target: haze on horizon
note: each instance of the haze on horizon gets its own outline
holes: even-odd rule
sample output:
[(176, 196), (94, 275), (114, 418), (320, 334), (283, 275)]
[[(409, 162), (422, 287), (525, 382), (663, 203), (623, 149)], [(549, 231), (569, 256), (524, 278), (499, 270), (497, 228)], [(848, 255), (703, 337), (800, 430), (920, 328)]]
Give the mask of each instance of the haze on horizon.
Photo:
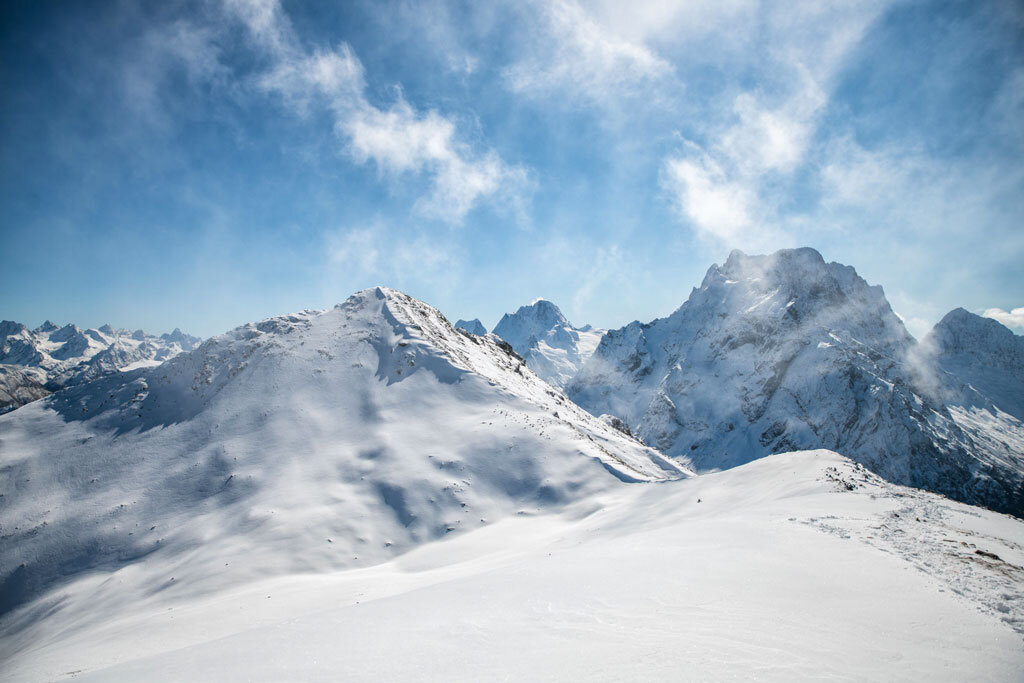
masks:
[(44, 320), (210, 335), (270, 315), (335, 304), (361, 288), (384, 283), (432, 303), (452, 318), (480, 318), (490, 329), (504, 313), (541, 296), (557, 303), (573, 322), (607, 328), (665, 315), (680, 305), (713, 262), (722, 263), (733, 247), (754, 254), (807, 245), (879, 285), (916, 336), (956, 306), (986, 314), (1022, 333), (1024, 323), (1024, 7), (1012, 0), (941, 2), (872, 1), (802, 4), (748, 1), (459, 3), (354, 2), (332, 7), (294, 2), (227, 0), (220, 2), (73, 4), (5, 2), (0, 27), (0, 167), (4, 260), (0, 316), (36, 326)]

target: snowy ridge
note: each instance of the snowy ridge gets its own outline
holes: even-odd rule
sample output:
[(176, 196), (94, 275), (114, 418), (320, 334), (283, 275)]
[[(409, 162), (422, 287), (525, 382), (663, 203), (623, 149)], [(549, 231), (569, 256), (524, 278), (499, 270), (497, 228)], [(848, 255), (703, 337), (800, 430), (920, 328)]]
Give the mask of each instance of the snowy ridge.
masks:
[(1024, 429), (1019, 421), (994, 408), (949, 401), (951, 377), (934, 372), (916, 351), (916, 344), (891, 309), (880, 287), (868, 285), (851, 267), (824, 261), (818, 252), (804, 248), (751, 257), (734, 250), (723, 266), (713, 266), (685, 303), (669, 317), (608, 332), (596, 352), (567, 387), (568, 396), (597, 416), (604, 413), (620, 416), (641, 439), (668, 454), (688, 458), (702, 471), (731, 467), (774, 453), (811, 448), (828, 448), (853, 458), (890, 481), (936, 491), (964, 501), (1024, 515)]
[(561, 388), (575, 375), (597, 347), (604, 332), (588, 325), (578, 328), (572, 326), (555, 304), (543, 299), (538, 299), (528, 306), (522, 306), (514, 313), (506, 313), (494, 329), (494, 333), (508, 342), (534, 372), (551, 384)]
[(126, 369), (158, 364), (182, 352), (195, 348), (201, 340), (175, 329), (172, 333), (154, 336), (141, 331), (115, 330), (109, 325), (84, 330), (72, 324), (59, 327), (48, 321), (38, 328), (30, 331), (24, 324), (4, 320), (0, 324), (0, 414), (64, 387), (89, 381)]
[(438, 311), (399, 292), (380, 288), (360, 292), (332, 310), (302, 312), (240, 327), (158, 366), (121, 373), (72, 387), (0, 417), (0, 531), (0, 611), (7, 612), (84, 573), (120, 570), (145, 560), (168, 571), (156, 590), (200, 591), (280, 573), (327, 570), (380, 563), (419, 544), (514, 514), (555, 508), (624, 482), (655, 481), (686, 476), (687, 469), (581, 410), (533, 374), (500, 340), (455, 330)]

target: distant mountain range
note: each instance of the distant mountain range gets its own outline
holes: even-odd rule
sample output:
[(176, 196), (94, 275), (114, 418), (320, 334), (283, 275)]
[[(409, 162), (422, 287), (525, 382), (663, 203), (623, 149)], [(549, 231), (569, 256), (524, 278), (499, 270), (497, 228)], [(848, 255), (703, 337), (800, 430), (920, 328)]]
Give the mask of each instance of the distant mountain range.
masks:
[(110, 325), (83, 330), (72, 324), (60, 327), (48, 321), (36, 329), (30, 329), (19, 323), (5, 320), (0, 323), (0, 414), (65, 387), (96, 379), (115, 372), (160, 363), (182, 352), (194, 349), (202, 340), (176, 329), (168, 334), (150, 335), (141, 330), (115, 330)]

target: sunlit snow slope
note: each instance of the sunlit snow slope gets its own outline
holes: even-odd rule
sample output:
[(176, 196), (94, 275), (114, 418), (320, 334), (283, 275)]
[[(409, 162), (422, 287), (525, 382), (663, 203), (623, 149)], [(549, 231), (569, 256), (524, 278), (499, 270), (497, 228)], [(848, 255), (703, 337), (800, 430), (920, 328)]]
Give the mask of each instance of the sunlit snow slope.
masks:
[[(85, 577), (18, 619), (2, 621), (7, 676), (13, 681), (217, 681), (766, 680), (1017, 681), (1024, 666), (1022, 590), (1024, 583), (1024, 522), (884, 482), (847, 459), (825, 450), (772, 456), (725, 472), (651, 485), (610, 487), (550, 514), (516, 516), (418, 548), (387, 563), (361, 569), (295, 573), (237, 587), (224, 577), (216, 593), (204, 594), (191, 582), (197, 571), (159, 555), (115, 573)], [(211, 550), (229, 563), (261, 563), (271, 549), (254, 543), (241, 555), (222, 543)]]
[(0, 417), (0, 614), (12, 610), (88, 571), (113, 571), (140, 562), (161, 567), (161, 577), (146, 589), (172, 596), (279, 574), (320, 571), (382, 562), (420, 543), (478, 527), (508, 515), (560, 506), (621, 483), (685, 477), (684, 468), (584, 412), (534, 375), (500, 340), (455, 330), (437, 310), (393, 290), (371, 288), (326, 312), (307, 311), (240, 327), (166, 363), (71, 388)]

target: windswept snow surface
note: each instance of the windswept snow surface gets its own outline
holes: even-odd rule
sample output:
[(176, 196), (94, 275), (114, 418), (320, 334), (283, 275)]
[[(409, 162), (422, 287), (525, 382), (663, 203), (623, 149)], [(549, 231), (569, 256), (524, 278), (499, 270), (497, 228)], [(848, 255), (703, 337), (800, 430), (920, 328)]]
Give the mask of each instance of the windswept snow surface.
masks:
[(626, 482), (658, 481), (687, 475), (687, 469), (583, 411), (528, 370), (503, 342), (455, 330), (438, 311), (399, 292), (379, 288), (360, 292), (332, 310), (303, 312), (237, 328), (155, 368), (132, 371), (71, 388), (0, 417), (0, 614), (18, 608), (83, 573), (113, 571), (142, 563), (164, 567), (168, 575), (146, 590), (170, 595), (294, 573), (321, 572), (382, 562), (427, 541), (470, 530), (510, 515), (558, 507)]
[[(712, 265), (700, 287), (672, 315), (645, 324), (637, 322), (607, 333), (596, 351), (566, 388), (568, 396), (595, 415), (610, 414), (621, 418), (639, 438), (669, 455), (685, 457), (701, 471), (732, 467), (769, 454), (811, 448), (829, 448), (855, 459), (891, 481), (936, 491), (963, 501), (1024, 515), (1024, 424), (1007, 409), (940, 366), (918, 346), (889, 305), (880, 286), (870, 286), (849, 266), (825, 262), (817, 251), (805, 247), (754, 257), (734, 250), (724, 265)], [(989, 345), (967, 363), (982, 368), (987, 359), (997, 356), (1010, 365), (1020, 360), (1007, 350), (1013, 340), (987, 329), (968, 337)]]
[[(240, 549), (218, 539), (183, 551), (193, 562), (179, 564), (166, 552), (112, 571), (91, 572), (1, 621), (5, 678), (15, 681), (523, 680), (769, 680), (1016, 681), (1024, 669), (1024, 522), (884, 482), (849, 460), (826, 450), (776, 455), (724, 472), (650, 485), (609, 487), (557, 510), (513, 516), (468, 533), (448, 537), (376, 566), (333, 571), (324, 566), (272, 573), (261, 581), (238, 585), (232, 567), (267, 564), (283, 547), (250, 540)], [(204, 551), (213, 554), (224, 570), (201, 586), (196, 579), (211, 568), (193, 564)], [(292, 552), (310, 552), (297, 540)]]
[(594, 352), (605, 331), (589, 326), (573, 327), (554, 303), (543, 299), (538, 299), (528, 306), (522, 306), (514, 313), (505, 314), (494, 329), (494, 333), (509, 343), (533, 371), (543, 379), (556, 387), (564, 387)]

